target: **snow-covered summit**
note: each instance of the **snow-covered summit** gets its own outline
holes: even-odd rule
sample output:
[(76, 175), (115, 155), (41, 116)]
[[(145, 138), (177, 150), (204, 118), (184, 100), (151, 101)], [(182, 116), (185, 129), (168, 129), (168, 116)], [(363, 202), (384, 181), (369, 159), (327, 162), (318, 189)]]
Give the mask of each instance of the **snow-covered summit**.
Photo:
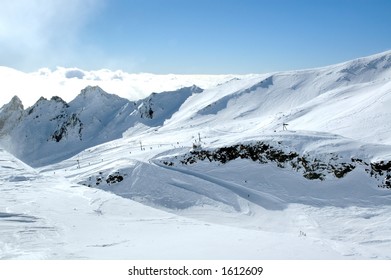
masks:
[(24, 108), (21, 100), (16, 96), (14, 96), (9, 103), (0, 108), (0, 136), (3, 136), (9, 133), (9, 132), (20, 120), (23, 114)]
[(14, 96), (8, 104), (10, 106), (3, 108), (5, 109), (7, 108), (9, 110), (16, 110), (23, 109), (23, 105), (22, 102), (18, 96)]
[(73, 100), (71, 101), (75, 104), (81, 102), (85, 102), (85, 103), (89, 102), (93, 102), (95, 101), (99, 103), (100, 102), (105, 102), (102, 100), (106, 99), (107, 100), (117, 98), (115, 99), (120, 99), (119, 97), (113, 94), (110, 94), (106, 92), (101, 88), (98, 86), (87, 86), (86, 88), (82, 89), (79, 95)]

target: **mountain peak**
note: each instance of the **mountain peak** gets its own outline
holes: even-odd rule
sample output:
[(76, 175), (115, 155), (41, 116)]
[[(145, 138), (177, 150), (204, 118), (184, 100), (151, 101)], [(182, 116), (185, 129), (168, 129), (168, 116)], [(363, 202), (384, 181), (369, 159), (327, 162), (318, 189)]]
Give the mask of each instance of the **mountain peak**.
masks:
[(51, 101), (56, 101), (54, 102), (62, 103), (65, 107), (69, 107), (69, 106), (61, 97), (57, 96), (53, 96), (51, 99)]
[(5, 104), (1, 109), (1, 111), (23, 111), (24, 109), (22, 102), (19, 97), (15, 95), (8, 104)]
[(107, 94), (103, 89), (98, 86), (90, 86), (90, 85), (81, 90), (80, 94), (82, 95), (99, 94)]
[(108, 100), (121, 98), (116, 95), (108, 93), (98, 86), (88, 86), (86, 87), (80, 91), (80, 93), (75, 99), (70, 102), (70, 105), (74, 105), (78, 103), (83, 103), (88, 102), (86, 103), (95, 102), (105, 102)]
[(7, 134), (19, 121), (23, 114), (24, 110), (24, 108), (22, 102), (19, 98), (19, 97), (15, 95), (8, 104), (6, 104), (2, 107), (0, 109), (0, 136)]
[(191, 92), (196, 93), (200, 93), (204, 91), (203, 89), (194, 84), (190, 87)]
[(24, 109), (21, 99), (16, 95), (11, 99), (10, 103), (12, 107), (16, 108), (20, 108), (22, 110)]
[(86, 88), (82, 89), (79, 95), (69, 103), (69, 106), (76, 108), (83, 108), (87, 107), (94, 108), (97, 106), (101, 106), (104, 104), (124, 103), (129, 101), (116, 95), (108, 93), (98, 86), (87, 86)]

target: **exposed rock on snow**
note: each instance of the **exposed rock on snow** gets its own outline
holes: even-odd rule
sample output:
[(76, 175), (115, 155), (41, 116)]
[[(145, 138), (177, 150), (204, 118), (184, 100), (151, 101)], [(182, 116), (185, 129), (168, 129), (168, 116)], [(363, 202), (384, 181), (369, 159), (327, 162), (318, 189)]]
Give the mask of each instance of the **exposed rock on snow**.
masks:
[(232, 160), (241, 159), (250, 159), (261, 164), (272, 163), (281, 168), (289, 168), (297, 172), (302, 173), (303, 177), (310, 180), (325, 180), (331, 175), (335, 178), (339, 179), (351, 172), (357, 167), (363, 168), (368, 174), (368, 176), (374, 177), (378, 182), (378, 186), (384, 188), (391, 188), (390, 182), (391, 176), (391, 161), (387, 162), (382, 161), (378, 162), (371, 162), (367, 159), (351, 158), (342, 158), (334, 153), (326, 154), (304, 154), (300, 155), (295, 151), (287, 151), (283, 147), (279, 147), (282, 142), (270, 144), (262, 142), (257, 142), (253, 143), (240, 144), (214, 149), (195, 149), (184, 155), (175, 157), (175, 160), (168, 158), (159, 160), (166, 166), (175, 166), (175, 161), (179, 160), (179, 163), (183, 165), (193, 164), (199, 161), (219, 162), (225, 164)]

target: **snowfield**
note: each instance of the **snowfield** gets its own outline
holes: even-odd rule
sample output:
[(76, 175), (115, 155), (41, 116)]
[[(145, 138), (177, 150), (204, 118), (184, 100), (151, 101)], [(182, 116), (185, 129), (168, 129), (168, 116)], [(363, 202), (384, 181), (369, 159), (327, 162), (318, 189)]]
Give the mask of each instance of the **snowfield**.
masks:
[[(137, 99), (109, 94), (86, 78), (92, 73), (62, 71), (78, 83), (89, 81), (92, 85), (84, 89), (72, 100), (60, 97), (40, 100), (26, 109), (16, 96), (0, 110), (0, 259), (391, 259), (391, 115), (391, 51), (369, 57), (316, 69), (244, 76), (188, 77), (189, 81), (184, 87), (172, 84), (154, 94), (141, 96)], [(162, 83), (162, 77), (151, 76), (147, 90)], [(42, 75), (54, 82), (53, 72), (47, 72), (36, 78), (36, 85), (42, 86)], [(1, 68), (0, 77), (16, 74), (9, 69)], [(34, 82), (34, 75), (19, 73), (21, 80), (25, 74)], [(117, 88), (129, 85), (115, 80)]]

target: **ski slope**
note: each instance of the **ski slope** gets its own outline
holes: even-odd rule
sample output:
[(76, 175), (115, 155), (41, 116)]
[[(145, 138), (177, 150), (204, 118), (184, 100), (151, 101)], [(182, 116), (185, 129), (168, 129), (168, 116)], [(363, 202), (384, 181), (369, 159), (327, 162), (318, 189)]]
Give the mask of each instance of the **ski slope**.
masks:
[[(0, 110), (0, 259), (391, 259), (391, 231), (391, 193), (387, 186), (391, 153), (390, 101), (391, 97), (391, 51), (317, 69), (241, 76), (209, 77), (201, 77), (209, 84), (204, 88), (189, 77), (189, 85), (179, 90), (176, 85), (135, 101), (107, 93), (101, 87), (89, 86), (72, 99), (59, 98), (41, 99), (30, 107), (24, 108), (22, 99), (14, 98)], [(90, 77), (85, 73), (80, 76), (67, 79), (80, 83)], [(150, 85), (159, 85), (160, 79), (150, 75)], [(263, 152), (254, 152), (255, 147), (264, 147)], [(288, 130), (283, 130), (283, 123), (288, 123)], [(45, 73), (46, 78), (56, 73)]]
[[(221, 259), (278, 258), (282, 249), (287, 258), (297, 258), (297, 254), (292, 254), (292, 246), (301, 252), (299, 258), (339, 258), (340, 256), (333, 247), (316, 238), (303, 238), (296, 234), (275, 233), (202, 220), (152, 208), (131, 200), (102, 191), (74, 184), (63, 178), (50, 174), (36, 174), (7, 153), (2, 152), (2, 163), (1, 170), (8, 169), (18, 170), (13, 178), (7, 177), (7, 172), (1, 174), (2, 186), (0, 221), (2, 225), (0, 247), (1, 259), (195, 259), (216, 258)], [(238, 213), (227, 213), (225, 218), (241, 220)], [(194, 212), (208, 216), (210, 209)]]

